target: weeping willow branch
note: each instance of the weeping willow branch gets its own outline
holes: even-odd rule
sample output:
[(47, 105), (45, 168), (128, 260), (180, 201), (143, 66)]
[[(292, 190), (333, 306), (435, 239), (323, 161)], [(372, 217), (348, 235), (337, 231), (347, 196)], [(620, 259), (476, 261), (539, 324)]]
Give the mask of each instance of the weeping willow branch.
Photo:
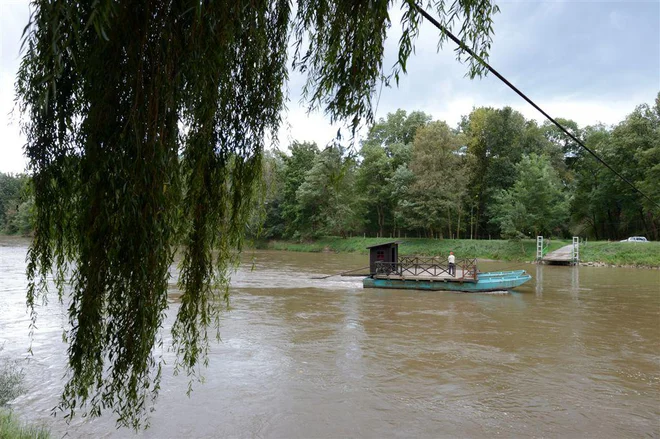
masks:
[[(206, 363), (210, 328), (217, 329), (219, 313), (228, 302), (228, 274), (237, 257), (260, 169), (265, 136), (276, 133), (285, 101), (283, 91), (288, 75), (287, 49), (292, 42), (295, 49), (291, 67), (309, 75), (305, 89), (311, 108), (323, 108), (332, 120), (346, 121), (356, 128), (361, 121), (372, 119), (371, 102), (381, 72), (392, 1), (299, 0), (295, 10), (289, 0), (190, 1), (97, 0), (80, 2), (33, 0), (31, 18), (23, 37), (24, 54), (15, 86), (27, 141), (25, 151), (33, 177), (37, 214), (35, 234), (28, 256), (28, 306), (36, 323), (35, 302), (46, 295), (51, 275), (60, 300), (68, 304), (68, 378), (59, 407), (70, 418), (79, 409), (95, 417), (108, 408), (116, 414), (119, 425), (140, 428), (159, 391), (162, 362), (153, 349), (163, 344), (160, 333), (167, 305), (167, 286), (176, 245), (183, 243), (179, 282), (183, 294), (172, 332), (178, 367), (193, 377), (199, 365)], [(443, 1), (432, 2), (448, 28), (457, 16), (462, 18), (461, 35), (483, 55), (490, 46), (490, 18), (497, 10), (488, 0), (459, 0), (446, 9)], [(405, 0), (398, 62), (392, 73), (397, 79), (414, 47), (420, 17)]]

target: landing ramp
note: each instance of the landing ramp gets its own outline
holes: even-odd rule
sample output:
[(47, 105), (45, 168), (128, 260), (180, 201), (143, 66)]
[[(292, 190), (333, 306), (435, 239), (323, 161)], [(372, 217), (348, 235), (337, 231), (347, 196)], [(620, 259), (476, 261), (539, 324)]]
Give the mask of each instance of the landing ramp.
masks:
[(571, 264), (573, 261), (573, 255), (572, 251), (574, 246), (571, 244), (560, 248), (560, 249), (550, 252), (544, 256), (542, 260), (546, 263), (551, 264)]

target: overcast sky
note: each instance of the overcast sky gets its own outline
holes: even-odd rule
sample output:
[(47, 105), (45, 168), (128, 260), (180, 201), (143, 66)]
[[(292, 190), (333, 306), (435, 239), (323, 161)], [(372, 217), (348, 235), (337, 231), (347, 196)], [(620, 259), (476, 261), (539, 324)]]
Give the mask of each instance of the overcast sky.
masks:
[[(573, 119), (583, 126), (600, 122), (610, 124), (618, 123), (639, 104), (652, 102), (660, 89), (660, 0), (634, 1), (547, 1), (498, 1), (501, 11), (494, 19), (495, 34), (490, 60), (494, 67), (553, 116)], [(453, 126), (474, 107), (485, 106), (502, 107), (508, 105), (521, 112), (528, 118), (542, 119), (533, 109), (492, 75), (474, 80), (465, 78), (466, 67), (455, 60), (452, 46), (449, 42), (439, 53), (436, 49), (438, 33), (430, 24), (424, 23), (416, 48), (416, 52), (408, 63), (408, 74), (402, 77), (398, 88), (382, 88), (376, 115), (377, 119), (400, 108), (409, 112), (419, 110), (429, 113), (437, 120), (444, 120)], [(20, 37), (29, 15), (28, 0), (0, 0), (0, 172), (22, 172), (25, 168), (22, 147), (24, 140), (19, 131), (16, 116), (12, 115), (14, 78), (19, 62)], [(316, 141), (321, 147), (332, 140), (339, 127), (330, 125), (322, 113), (307, 115), (306, 107), (299, 102), (303, 78), (293, 75), (289, 84), (290, 102), (279, 137), (281, 148), (285, 148), (291, 140)], [(391, 67), (396, 57), (400, 25), (394, 19), (386, 50), (385, 71)]]

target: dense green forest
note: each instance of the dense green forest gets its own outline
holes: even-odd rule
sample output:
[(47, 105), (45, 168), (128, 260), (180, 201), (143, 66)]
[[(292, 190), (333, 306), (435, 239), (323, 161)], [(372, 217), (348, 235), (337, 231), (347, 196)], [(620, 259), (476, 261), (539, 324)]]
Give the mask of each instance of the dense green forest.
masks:
[(0, 232), (8, 234), (17, 234), (28, 235), (32, 230), (32, 224), (34, 208), (34, 201), (30, 194), (29, 177), (23, 174), (16, 175), (0, 173)]
[[(614, 240), (638, 234), (657, 241), (660, 216), (658, 208), (633, 190), (550, 123), (539, 124), (508, 107), (500, 108), (476, 108), (454, 128), (422, 112), (399, 110), (382, 118), (370, 128), (358, 151), (344, 147), (339, 141), (321, 150), (316, 144), (295, 142), (285, 151), (269, 151), (264, 158), (265, 209), (253, 221), (251, 233), (264, 238), (308, 239), (326, 235), (340, 236), (363, 235), (374, 237), (498, 238), (514, 239), (542, 235), (556, 237), (580, 236), (601, 240)], [(660, 93), (652, 105), (642, 104), (617, 125), (580, 127), (572, 120), (558, 119), (589, 147), (654, 200), (660, 200)]]
[[(272, 150), (266, 152), (263, 164), (263, 195), (255, 210), (248, 232), (252, 237), (303, 240), (329, 235), (337, 236), (469, 238), (524, 238), (539, 235), (565, 237), (576, 235), (599, 240), (614, 240), (639, 234), (653, 240), (659, 240), (660, 212), (582, 149), (564, 136), (549, 122), (540, 125), (508, 107), (500, 108), (475, 108), (454, 128), (422, 112), (398, 110), (372, 125), (358, 152), (337, 142), (323, 149), (312, 143), (293, 142), (286, 151)], [(617, 125), (579, 127), (574, 121), (559, 119), (593, 150), (653, 199), (660, 200), (660, 93), (653, 106), (642, 104)], [(21, 175), (0, 174), (0, 229), (8, 234), (30, 234), (34, 203), (29, 190), (29, 177)]]

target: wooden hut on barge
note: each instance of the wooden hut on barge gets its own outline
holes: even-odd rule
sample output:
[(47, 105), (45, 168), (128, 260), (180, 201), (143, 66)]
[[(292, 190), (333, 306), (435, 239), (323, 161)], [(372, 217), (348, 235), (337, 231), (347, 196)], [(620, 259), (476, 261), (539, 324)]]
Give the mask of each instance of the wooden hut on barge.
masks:
[(377, 273), (377, 267), (378, 263), (385, 264), (396, 264), (398, 261), (398, 245), (402, 241), (391, 241), (366, 247), (370, 250), (370, 256), (369, 260), (370, 264), (370, 274), (373, 275)]

